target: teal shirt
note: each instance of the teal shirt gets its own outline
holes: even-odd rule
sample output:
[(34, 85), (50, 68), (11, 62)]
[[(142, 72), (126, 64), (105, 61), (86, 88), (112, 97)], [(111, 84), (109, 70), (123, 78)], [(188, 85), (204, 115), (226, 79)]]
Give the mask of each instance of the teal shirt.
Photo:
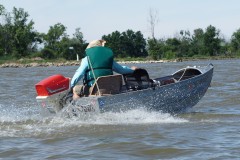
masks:
[[(83, 77), (85, 73), (88, 68), (88, 61), (86, 56), (85, 58), (83, 58), (80, 66), (76, 71), (72, 79), (71, 80), (71, 87), (74, 87)], [(126, 66), (123, 66), (114, 61), (113, 60), (113, 65), (112, 67), (113, 71), (114, 71), (120, 74), (128, 74), (133, 73), (133, 70), (130, 68)]]

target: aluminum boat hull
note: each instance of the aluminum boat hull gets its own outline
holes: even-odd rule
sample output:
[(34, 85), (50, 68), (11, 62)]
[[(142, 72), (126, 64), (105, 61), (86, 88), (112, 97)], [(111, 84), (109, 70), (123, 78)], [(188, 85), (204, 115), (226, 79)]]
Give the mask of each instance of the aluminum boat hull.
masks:
[(178, 82), (165, 85), (155, 86), (146, 89), (133, 91), (129, 91), (119, 94), (107, 96), (95, 96), (83, 97), (76, 101), (73, 105), (69, 105), (64, 111), (71, 112), (73, 111), (77, 113), (85, 112), (123, 112), (129, 110), (135, 109), (142, 108), (153, 111), (160, 111), (166, 113), (179, 113), (183, 112), (197, 104), (204, 95), (209, 87), (212, 79), (213, 73), (213, 65), (209, 65), (202, 68), (196, 68), (202, 73), (193, 77), (179, 81)]

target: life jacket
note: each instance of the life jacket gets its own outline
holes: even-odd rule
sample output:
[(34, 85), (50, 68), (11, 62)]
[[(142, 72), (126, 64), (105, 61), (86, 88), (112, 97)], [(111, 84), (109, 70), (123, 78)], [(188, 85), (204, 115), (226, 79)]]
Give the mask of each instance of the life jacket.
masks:
[[(112, 67), (113, 63), (113, 53), (111, 49), (106, 47), (98, 46), (97, 47), (93, 47), (86, 50), (86, 55), (88, 59), (88, 68), (85, 73), (84, 80), (84, 84), (87, 84), (88, 86), (92, 86), (97, 78), (101, 76), (113, 75)], [(94, 75), (93, 76), (92, 70), (94, 71)]]

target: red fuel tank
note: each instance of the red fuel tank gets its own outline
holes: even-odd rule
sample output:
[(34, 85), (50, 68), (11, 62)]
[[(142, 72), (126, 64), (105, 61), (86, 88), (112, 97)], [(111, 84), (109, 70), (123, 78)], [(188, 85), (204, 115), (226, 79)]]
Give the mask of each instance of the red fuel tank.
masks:
[(59, 75), (54, 75), (47, 78), (39, 82), (35, 85), (36, 91), (38, 96), (48, 96), (64, 91), (69, 89), (69, 83), (70, 79), (63, 76), (63, 75), (57, 74)]

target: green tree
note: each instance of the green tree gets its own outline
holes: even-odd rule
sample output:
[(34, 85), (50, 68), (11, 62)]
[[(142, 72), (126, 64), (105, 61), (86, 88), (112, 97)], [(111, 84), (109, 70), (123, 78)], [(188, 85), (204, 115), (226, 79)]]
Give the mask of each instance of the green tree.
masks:
[(0, 4), (0, 17), (5, 11), (5, 7), (4, 6)]
[(117, 31), (116, 31), (111, 34), (102, 36), (102, 40), (103, 39), (107, 41), (106, 46), (110, 47), (114, 52), (117, 57), (143, 57), (147, 56), (146, 46), (146, 42), (141, 32), (139, 31), (135, 32), (131, 30), (127, 30), (127, 31), (121, 33)]
[(240, 28), (235, 32), (234, 32), (231, 38), (231, 43), (232, 51), (235, 52), (240, 52)]
[(84, 39), (83, 38), (83, 34), (80, 30), (80, 28), (77, 28), (75, 31), (74, 35), (73, 33), (73, 38), (63, 37), (60, 44), (61, 44), (62, 52), (62, 57), (68, 60), (76, 60), (78, 54), (79, 58), (83, 58), (85, 55), (85, 49), (87, 45)]
[[(61, 40), (64, 45), (65, 45), (66, 41), (67, 38), (68, 40), (68, 37), (66, 33), (66, 28), (63, 24), (59, 23), (58, 23), (53, 26), (50, 26), (50, 28), (47, 34), (43, 34), (43, 36), (45, 48), (48, 48), (52, 50), (56, 53), (58, 58), (60, 58), (64, 48), (62, 47)], [(62, 41), (62, 40), (64, 37), (65, 39)]]
[(211, 56), (215, 56), (215, 55), (219, 54), (220, 48), (221, 48), (220, 45), (221, 39), (220, 41), (219, 35), (220, 31), (215, 28), (215, 27), (211, 25), (207, 27), (204, 35), (204, 44), (206, 53)]
[(179, 57), (181, 57), (192, 56), (191, 47), (192, 38), (191, 37), (190, 31), (186, 31), (182, 30), (180, 31), (180, 35), (181, 35), (179, 39), (180, 43), (178, 49), (177, 53), (176, 51), (176, 56)]
[(102, 38), (103, 39), (107, 42), (106, 45), (108, 47), (112, 49), (116, 57), (120, 57), (118, 56), (122, 55), (121, 39), (121, 33), (118, 31), (114, 31), (116, 32), (112, 32), (112, 33), (107, 35), (103, 35)]
[(133, 57), (135, 51), (134, 50), (134, 44), (132, 43), (133, 41), (131, 40), (135, 39), (136, 36), (135, 35), (133, 31), (131, 30), (127, 30), (126, 32), (122, 32), (120, 39), (121, 41), (121, 47), (122, 51), (121, 56), (124, 57), (129, 57), (127, 56)]
[(87, 46), (86, 41), (84, 39), (83, 33), (82, 33), (80, 28), (77, 28), (75, 31), (74, 35), (72, 36), (74, 36), (71, 41), (71, 45), (74, 49), (74, 53), (78, 54), (79, 56), (79, 58), (83, 58), (85, 55), (85, 50)]
[[(74, 35), (73, 33), (73, 38), (69, 38), (68, 36), (63, 36), (60, 40), (56, 42), (57, 46), (57, 51), (60, 51), (57, 56), (59, 57), (57, 58), (64, 58), (68, 60), (76, 60), (77, 55), (80, 57), (78, 58), (83, 58), (85, 55), (85, 49), (87, 45), (84, 39), (83, 38), (83, 34), (80, 30), (80, 28), (77, 28), (75, 31)], [(54, 51), (56, 52), (56, 47)]]
[(197, 29), (195, 29), (193, 34), (192, 39), (191, 47), (192, 55), (206, 55), (205, 47), (204, 42), (204, 33), (203, 29), (199, 28)]
[(160, 59), (164, 57), (164, 54), (166, 50), (166, 46), (165, 41), (164, 39), (160, 39), (158, 40), (154, 38), (150, 38), (152, 39), (148, 39), (147, 43), (148, 53), (154, 60), (156, 60)]
[(142, 35), (140, 31), (139, 31), (135, 33), (135, 32), (131, 30), (127, 30), (126, 32), (123, 32), (121, 37), (120, 38), (122, 46), (122, 54), (123, 56), (138, 57), (146, 57), (147, 55), (146, 46), (146, 42)]
[(33, 28), (34, 22), (31, 20), (29, 23), (27, 17), (28, 19), (29, 14), (22, 9), (23, 8), (18, 9), (14, 7), (13, 10), (13, 27), (12, 25), (11, 30), (13, 41), (13, 45), (16, 52), (15, 51), (15, 56), (17, 57), (28, 56), (32, 49), (32, 44), (36, 42), (38, 40), (36, 39), (37, 33)]
[(56, 58), (55, 55), (54, 51), (53, 50), (48, 48), (43, 48), (45, 49), (42, 49), (39, 56), (42, 58), (47, 59), (52, 59)]
[(12, 36), (13, 38), (11, 31), (12, 27), (11, 16), (9, 13), (7, 13), (4, 7), (5, 6), (0, 5), (0, 17), (2, 22), (0, 24), (0, 55), (10, 55), (12, 53), (13, 43)]
[(140, 31), (136, 31), (138, 32), (135, 32), (135, 37), (136, 38), (132, 39), (133, 43), (132, 41), (134, 49), (134, 55), (132, 56), (137, 57), (146, 57), (148, 54), (146, 48), (146, 41), (143, 36), (141, 32)]
[(162, 58), (167, 58), (167, 59), (171, 58), (175, 58), (176, 56), (180, 51), (179, 49), (181, 44), (181, 41), (176, 38), (168, 38), (165, 43), (165, 48), (163, 53)]
[[(2, 23), (0, 23), (0, 56), (2, 56), (5, 52), (5, 48), (4, 43), (5, 45), (4, 38), (5, 32), (4, 34), (5, 30), (4, 32), (4, 25), (3, 27)], [(0, 20), (4, 19), (5, 11), (5, 10), (4, 6), (0, 4)]]
[(1, 48), (0, 52), (3, 54), (10, 55), (10, 54), (18, 58), (21, 57), (28, 56), (31, 52), (34, 46), (33, 44), (37, 42), (39, 40), (35, 37), (37, 36), (37, 32), (36, 31), (35, 32), (33, 27), (34, 23), (32, 20), (28, 22), (28, 18), (29, 14), (22, 9), (23, 8), (18, 9), (14, 7), (12, 13), (10, 13), (6, 12), (3, 6), (1, 4), (0, 9), (0, 10), (2, 22), (0, 26), (0, 36), (1, 34), (0, 43), (0, 48)]

